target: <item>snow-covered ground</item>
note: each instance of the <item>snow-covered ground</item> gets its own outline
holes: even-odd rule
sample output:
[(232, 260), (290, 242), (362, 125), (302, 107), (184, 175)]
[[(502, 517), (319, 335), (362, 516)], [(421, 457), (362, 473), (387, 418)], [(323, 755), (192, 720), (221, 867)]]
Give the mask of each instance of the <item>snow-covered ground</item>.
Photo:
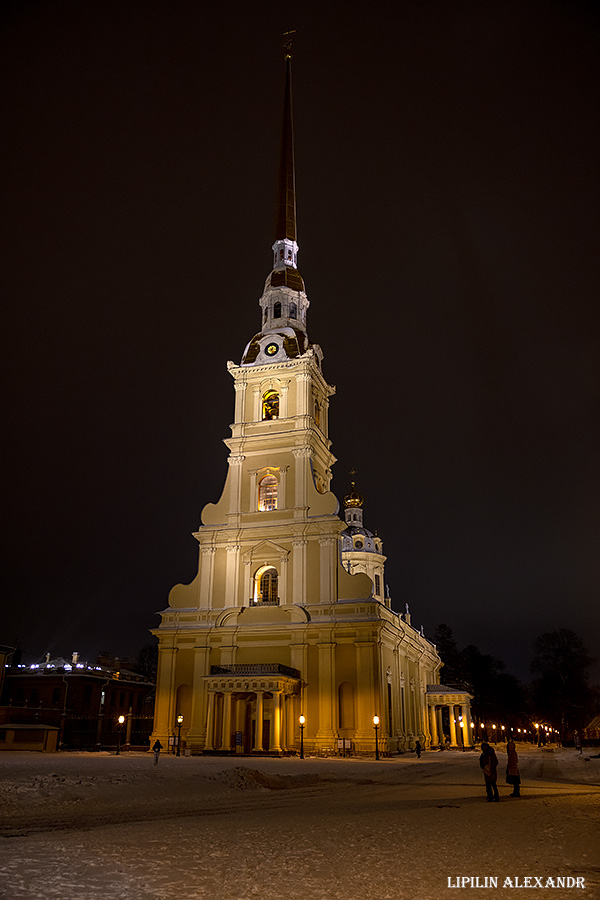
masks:
[[(487, 804), (476, 752), (424, 753), (419, 761), (412, 753), (386, 760), (165, 757), (154, 767), (151, 754), (69, 754), (0, 753), (0, 897), (12, 900), (77, 897), (86, 900), (316, 900), (430, 900), (455, 897), (465, 888), (448, 887), (464, 877), (497, 878), (498, 887), (479, 887), (477, 897), (513, 895), (600, 898), (600, 761), (567, 749), (548, 751), (519, 745), (523, 797), (508, 798), (511, 788), (499, 779), (502, 803)], [(506, 878), (533, 878), (584, 878), (585, 888), (502, 887)], [(500, 774), (507, 756), (499, 744)]]

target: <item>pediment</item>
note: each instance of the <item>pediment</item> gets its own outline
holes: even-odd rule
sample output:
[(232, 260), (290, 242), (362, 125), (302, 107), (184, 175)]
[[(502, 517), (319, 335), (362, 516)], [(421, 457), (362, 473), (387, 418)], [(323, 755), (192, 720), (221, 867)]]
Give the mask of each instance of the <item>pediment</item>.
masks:
[(248, 550), (242, 555), (242, 559), (246, 562), (252, 562), (253, 560), (260, 559), (266, 562), (270, 561), (274, 559), (280, 560), (286, 558), (290, 551), (270, 540), (263, 540)]

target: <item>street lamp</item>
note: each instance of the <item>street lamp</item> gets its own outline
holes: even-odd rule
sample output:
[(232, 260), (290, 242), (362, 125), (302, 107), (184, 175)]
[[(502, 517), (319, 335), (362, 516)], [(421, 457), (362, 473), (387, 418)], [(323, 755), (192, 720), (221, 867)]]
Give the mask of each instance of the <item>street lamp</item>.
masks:
[(373, 722), (375, 733), (375, 754), (376, 760), (379, 760), (378, 734), (379, 717), (375, 715), (373, 718)]
[(181, 739), (181, 730), (184, 719), (184, 716), (180, 714), (177, 717), (178, 737), (176, 757), (180, 757)]
[(120, 747), (121, 735), (122, 727), (125, 721), (125, 717), (121, 714), (118, 718), (117, 742), (117, 746), (116, 755), (120, 755)]
[(494, 738), (493, 736), (494, 744), (498, 743), (497, 742), (496, 730), (496, 726), (494, 723), (492, 726), (493, 732)]
[(299, 719), (300, 727), (300, 758), (304, 760), (304, 743), (303, 734), (306, 720), (304, 715), (300, 715)]
[(462, 750), (464, 753), (465, 749), (464, 730), (464, 723), (461, 718), (459, 723), (461, 731), (460, 730), (461, 738)]

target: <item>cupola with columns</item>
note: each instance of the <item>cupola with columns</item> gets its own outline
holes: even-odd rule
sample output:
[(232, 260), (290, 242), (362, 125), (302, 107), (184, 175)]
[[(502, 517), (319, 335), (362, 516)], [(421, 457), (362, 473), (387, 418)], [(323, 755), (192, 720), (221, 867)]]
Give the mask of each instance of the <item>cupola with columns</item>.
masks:
[[(391, 601), (385, 582), (385, 562), (387, 557), (383, 555), (383, 544), (378, 535), (365, 528), (363, 522), (363, 513), (364, 497), (356, 491), (356, 481), (352, 479), (350, 491), (344, 498), (346, 529), (340, 534), (340, 548), (343, 565), (350, 574), (363, 573), (368, 575), (373, 583), (373, 597), (391, 609)], [(351, 476), (356, 476), (356, 471), (352, 469)]]

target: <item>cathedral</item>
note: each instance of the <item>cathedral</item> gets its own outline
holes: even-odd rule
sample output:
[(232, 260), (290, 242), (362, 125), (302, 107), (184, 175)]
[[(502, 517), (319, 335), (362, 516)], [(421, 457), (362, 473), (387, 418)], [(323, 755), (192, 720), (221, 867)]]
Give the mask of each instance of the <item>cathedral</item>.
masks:
[(260, 300), (260, 330), (247, 343), (239, 363), (227, 362), (235, 397), (226, 479), (219, 502), (204, 507), (196, 537), (199, 547), (199, 571), (191, 584), (174, 586), (155, 634), (159, 641), (159, 661), (153, 736), (166, 746), (177, 738), (189, 753), (272, 754), (388, 753), (412, 749), (418, 739), (423, 747), (470, 745), (469, 696), (439, 684), (440, 659), (433, 644), (412, 626), (408, 609), (401, 615), (393, 611), (385, 579), (382, 539), (363, 526), (363, 500), (353, 481), (341, 520), (338, 501), (330, 489), (334, 459), (328, 426), (329, 403), (336, 390), (324, 377), (322, 349), (308, 338), (308, 299), (298, 267), (290, 52), (286, 56), (282, 144), (273, 263)]

